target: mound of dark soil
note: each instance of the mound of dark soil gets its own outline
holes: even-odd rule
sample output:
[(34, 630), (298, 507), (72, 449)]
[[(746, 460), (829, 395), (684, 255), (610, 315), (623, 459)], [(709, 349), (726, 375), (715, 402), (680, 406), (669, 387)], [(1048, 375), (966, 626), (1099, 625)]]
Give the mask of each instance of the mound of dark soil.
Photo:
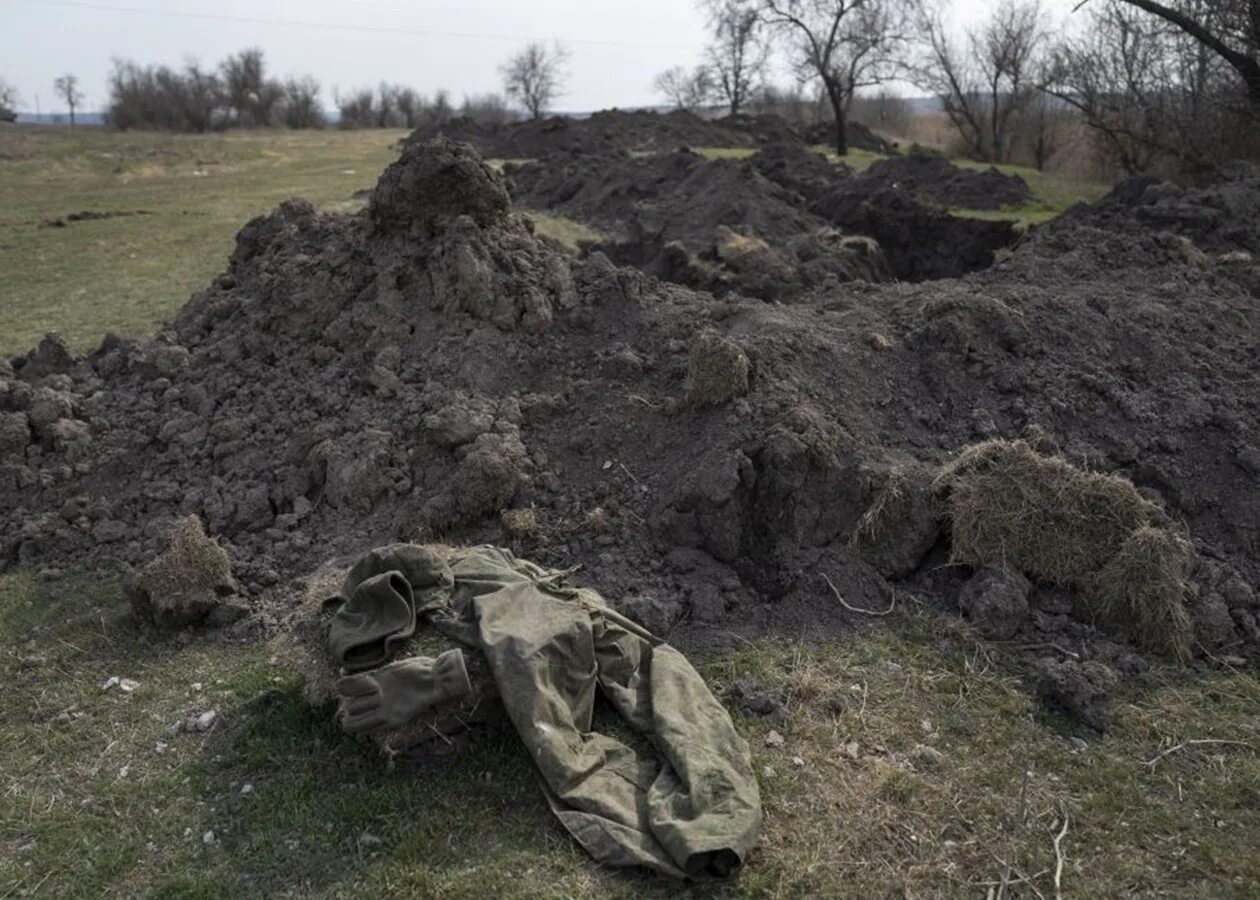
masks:
[[(174, 519), (195, 513), (228, 552), (234, 576), (260, 612), (289, 602), (314, 567), (399, 537), (440, 536), (451, 543), (509, 542), (547, 566), (582, 566), (582, 577), (629, 613), (688, 640), (707, 633), (787, 628), (794, 635), (849, 620), (835, 593), (857, 608), (885, 609), (890, 586), (936, 603), (960, 593), (964, 575), (941, 564), (944, 538), (928, 495), (929, 476), (950, 454), (985, 437), (1015, 437), (1031, 424), (1046, 426), (1074, 462), (1126, 475), (1195, 537), (1195, 639), (1217, 652), (1254, 655), (1259, 648), (1260, 398), (1254, 390), (1260, 307), (1228, 263), (1189, 266), (1154, 233), (1115, 233), (1072, 221), (1039, 231), (996, 267), (964, 278), (917, 285), (841, 284), (791, 306), (700, 294), (615, 265), (599, 253), (574, 261), (531, 234), (527, 221), (504, 209), (502, 183), (466, 146), (413, 144), (386, 173), (363, 214), (327, 216), (296, 200), (245, 226), (228, 269), (151, 341), (109, 339), (85, 358), (72, 358), (55, 339), (0, 367), (0, 566), (139, 564), (156, 556)], [(1003, 630), (1053, 642), (1086, 660), (1118, 652), (1065, 604), (1032, 596), (1027, 615)], [(686, 399), (694, 347), (718, 347), (738, 382), (711, 406)], [(505, 531), (504, 509), (532, 510), (536, 529)]]
[[(894, 144), (876, 134), (867, 126), (859, 122), (849, 121), (846, 125), (846, 134), (849, 147), (853, 149), (862, 150), (885, 155), (890, 155), (898, 152)], [(803, 129), (802, 135), (806, 144), (816, 145), (834, 146), (835, 134), (834, 124), (828, 122), (821, 122)]]
[(536, 120), (527, 120), (495, 126), (485, 126), (464, 118), (456, 118), (440, 126), (419, 129), (407, 140), (422, 143), (440, 135), (471, 144), (486, 157), (508, 159), (536, 159), (559, 153), (597, 155), (616, 151), (639, 152), (671, 151), (680, 147), (753, 147), (765, 143), (799, 139), (795, 131), (783, 120), (773, 116), (744, 116), (714, 120), (703, 119), (687, 111), (668, 112), (604, 110), (583, 118), (557, 116)]
[(764, 148), (749, 159), (750, 165), (765, 178), (798, 194), (807, 206), (825, 196), (853, 175), (853, 170), (844, 163), (833, 163), (822, 155), (800, 144), (777, 143)]
[(887, 187), (906, 191), (921, 199), (946, 207), (958, 207), (978, 209), (998, 209), (1027, 203), (1032, 197), (1029, 187), (1020, 176), (1003, 174), (995, 168), (979, 171), (962, 168), (942, 157), (922, 154), (877, 160), (863, 174), (863, 178)]
[[(731, 160), (709, 161), (685, 149), (671, 153), (641, 157), (624, 153), (595, 156), (576, 154), (508, 168), (515, 201), (526, 208), (558, 212), (611, 235), (599, 248), (617, 263), (634, 265), (654, 275), (698, 289), (721, 293), (732, 290), (763, 299), (792, 299), (832, 281), (882, 280), (888, 276), (880, 252), (867, 241), (853, 241), (807, 210), (800, 196), (761, 175), (751, 162)], [(805, 156), (829, 166), (820, 156), (801, 150)]]
[[(1213, 254), (1244, 253), (1260, 256), (1260, 218), (1256, 217), (1255, 199), (1260, 190), (1260, 168), (1253, 164), (1240, 163), (1235, 165), (1226, 178), (1205, 188), (1192, 189), (1144, 176), (1134, 177), (1117, 186), (1107, 197), (1092, 206), (1081, 204), (1064, 214), (1065, 222), (1136, 234), (1165, 231), (1190, 240), (1202, 251)], [(1245, 264), (1245, 260), (1237, 256), (1235, 263)]]

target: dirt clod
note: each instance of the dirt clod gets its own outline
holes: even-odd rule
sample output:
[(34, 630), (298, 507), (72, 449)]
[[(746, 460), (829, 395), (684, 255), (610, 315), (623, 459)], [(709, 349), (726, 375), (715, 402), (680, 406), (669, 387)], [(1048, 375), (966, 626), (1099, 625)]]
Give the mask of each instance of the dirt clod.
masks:
[(225, 610), (237, 592), (228, 555), (219, 544), (207, 536), (199, 519), (193, 515), (175, 520), (170, 527), (167, 549), (138, 573), (127, 590), (133, 609), (138, 616), (164, 628), (178, 628), (198, 622), (218, 613), (216, 617), (221, 624), (240, 616), (245, 610), (235, 605)]
[(1028, 601), (1031, 585), (1023, 575), (1006, 569), (985, 568), (978, 571), (968, 580), (959, 597), (959, 604), (965, 614), (980, 627), (985, 634), (995, 639), (1004, 640), (1015, 636), (1027, 620), (1029, 611)]
[(1099, 732), (1105, 732), (1110, 722), (1109, 700), (1118, 680), (1116, 673), (1109, 666), (1097, 661), (1060, 660), (1045, 656), (1035, 665), (1039, 695), (1051, 706), (1066, 713)]

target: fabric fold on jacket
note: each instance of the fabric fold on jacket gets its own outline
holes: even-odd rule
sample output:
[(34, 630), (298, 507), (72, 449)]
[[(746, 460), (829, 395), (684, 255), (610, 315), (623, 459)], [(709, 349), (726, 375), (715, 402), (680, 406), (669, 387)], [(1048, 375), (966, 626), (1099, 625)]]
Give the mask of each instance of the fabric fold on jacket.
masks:
[[(701, 879), (729, 877), (738, 870), (755, 840), (761, 823), (760, 797), (748, 747), (724, 709), (685, 656), (607, 606), (596, 592), (564, 586), (561, 576), (490, 545), (452, 552), (447, 559), (415, 545), (394, 545), (373, 550), (352, 569), (343, 588), (343, 611), (355, 606), (362, 615), (361, 593), (378, 598), (375, 579), (395, 574), (413, 587), (415, 612), (453, 639), (480, 650), (488, 661), (504, 707), (537, 768), (547, 799), (559, 821), (596, 860), (613, 866), (644, 866), (669, 876)], [(657, 751), (645, 757), (618, 739), (591, 731), (598, 693)], [(384, 646), (378, 617), (339, 615), (341, 623), (337, 646)], [(362, 620), (367, 640), (356, 644), (347, 634)], [(380, 702), (370, 699), (361, 707), (375, 716)], [(383, 702), (387, 708), (406, 704), (400, 700)]]

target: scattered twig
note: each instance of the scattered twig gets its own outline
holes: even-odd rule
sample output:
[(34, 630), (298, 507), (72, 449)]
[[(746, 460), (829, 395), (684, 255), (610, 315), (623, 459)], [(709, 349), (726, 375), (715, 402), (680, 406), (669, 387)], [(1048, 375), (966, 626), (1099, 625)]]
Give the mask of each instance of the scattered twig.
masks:
[(867, 609), (856, 607), (848, 603), (843, 597), (838, 589), (826, 574), (819, 572), (821, 576), (833, 593), (838, 602), (846, 609), (855, 613), (879, 617), (886, 616), (892, 613), (895, 607), (896, 601), (896, 595), (893, 591), (888, 609), (880, 611)]
[(642, 483), (629, 469), (624, 463), (619, 461), (618, 465), (633, 482), (638, 486), (642, 487)]
[(635, 394), (627, 395), (630, 400), (636, 401), (649, 408), (655, 410), (660, 409), (661, 405), (652, 402), (641, 396)]
[(1063, 816), (1063, 824), (1061, 829), (1055, 837), (1053, 842), (1056, 858), (1056, 864), (1054, 874), (1054, 886), (1056, 900), (1062, 900), (1062, 890), (1061, 886), (1063, 869), (1065, 861), (1065, 857), (1062, 850), (1062, 842), (1067, 833), (1069, 825), (1069, 817), (1065, 808), (1061, 808)]
[(1195, 739), (1185, 741), (1165, 750), (1149, 760), (1145, 760), (1144, 764), (1153, 770), (1156, 764), (1164, 758), (1174, 753), (1193, 746), (1208, 745), (1225, 745), (1240, 746), (1255, 751), (1256, 747), (1248, 742), (1239, 740), (1219, 739)]
[(1057, 644), (1052, 642), (1043, 642), (1020, 645), (1019, 650), (1052, 649), (1074, 659), (1079, 659), (1080, 655)]

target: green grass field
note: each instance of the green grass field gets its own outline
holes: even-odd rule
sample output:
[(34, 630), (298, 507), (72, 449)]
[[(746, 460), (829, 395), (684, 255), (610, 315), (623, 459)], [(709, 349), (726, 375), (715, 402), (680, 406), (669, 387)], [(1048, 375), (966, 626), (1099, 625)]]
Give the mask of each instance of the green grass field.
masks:
[[(423, 766), (388, 763), (366, 742), (340, 734), (328, 710), (310, 710), (266, 644), (230, 645), (157, 636), (134, 624), (118, 584), (68, 573), (49, 581), (23, 570), (0, 577), (0, 898), (38, 897), (576, 897), (1243, 897), (1260, 895), (1260, 683), (1252, 673), (1154, 666), (1115, 697), (1115, 726), (1104, 740), (1080, 735), (1071, 723), (1044, 712), (1022, 677), (1012, 648), (980, 641), (959, 620), (912, 607), (879, 628), (816, 644), (774, 635), (696, 660), (719, 694), (747, 675), (786, 698), (785, 722), (736, 717), (755, 754), (767, 816), (761, 841), (737, 883), (689, 888), (591, 865), (555, 822), (535, 784), (528, 756), (511, 735), (492, 738), (465, 755)], [(39, 130), (0, 130), (0, 263), (7, 279), (0, 315), (0, 352), (16, 352), (56, 328), (82, 350), (110, 330), (144, 334), (222, 267), (239, 225), (288, 196), (302, 195), (326, 208), (349, 208), (392, 155), (398, 133), (238, 134), (195, 138)], [(73, 211), (141, 211), (138, 215), (40, 227)], [(210, 731), (185, 733), (178, 725), (206, 709), (219, 715)], [(563, 221), (539, 225), (575, 241), (585, 236)], [(101, 689), (112, 675), (135, 680), (134, 692)], [(782, 746), (766, 745), (771, 727), (786, 738)]]

